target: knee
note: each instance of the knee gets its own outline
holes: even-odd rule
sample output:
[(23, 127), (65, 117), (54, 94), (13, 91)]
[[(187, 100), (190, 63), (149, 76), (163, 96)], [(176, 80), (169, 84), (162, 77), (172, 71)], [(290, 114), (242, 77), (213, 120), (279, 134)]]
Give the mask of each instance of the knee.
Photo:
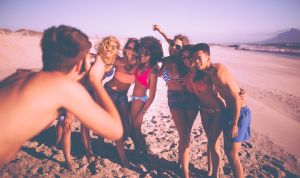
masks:
[(218, 143), (215, 141), (210, 141), (209, 139), (208, 144), (208, 148), (213, 151), (216, 152), (218, 152), (219, 146), (218, 148)]
[(231, 149), (225, 149), (225, 153), (230, 160), (233, 160), (238, 159), (238, 152), (236, 152)]
[(189, 135), (187, 136), (186, 134), (185, 136), (181, 136), (179, 139), (179, 144), (184, 148), (188, 148), (190, 145), (190, 139)]
[(63, 127), (63, 133), (66, 134), (70, 134), (72, 129), (71, 126), (71, 124), (65, 124)]
[(132, 122), (133, 127), (137, 130), (140, 130), (141, 128), (141, 123), (135, 120)]
[(132, 119), (132, 123), (135, 128), (141, 128), (143, 122), (143, 118), (138, 118), (136, 117)]

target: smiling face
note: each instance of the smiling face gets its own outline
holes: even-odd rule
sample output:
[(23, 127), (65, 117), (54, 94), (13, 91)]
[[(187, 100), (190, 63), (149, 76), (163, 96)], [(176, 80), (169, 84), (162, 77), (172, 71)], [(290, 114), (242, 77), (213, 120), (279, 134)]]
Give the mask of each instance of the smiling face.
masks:
[(135, 44), (134, 42), (130, 42), (125, 48), (123, 52), (123, 54), (127, 59), (129, 61), (136, 61), (136, 59), (138, 56), (137, 52), (135, 50)]
[(106, 58), (112, 59), (112, 61), (115, 59), (118, 53), (118, 46), (116, 42), (112, 41), (110, 41), (110, 42), (103, 52), (103, 57)]
[(190, 51), (186, 50), (182, 52), (181, 59), (186, 67), (188, 68), (192, 68), (194, 65), (194, 61), (191, 55)]
[(182, 41), (180, 39), (176, 39), (169, 42), (169, 51), (170, 55), (174, 55), (178, 54), (178, 53), (181, 49), (183, 45)]
[(109, 36), (110, 37), (105, 37), (100, 43), (96, 44), (96, 46), (97, 54), (102, 58), (103, 62), (107, 65), (113, 65), (115, 62), (118, 55), (118, 51), (120, 47), (120, 44), (117, 38)]
[(150, 51), (148, 49), (144, 48), (142, 48), (139, 53), (140, 59), (142, 63), (146, 63), (150, 61), (151, 55)]
[(195, 52), (193, 56), (194, 62), (195, 60), (195, 64), (197, 68), (197, 69), (202, 70), (203, 70), (210, 66), (210, 56), (208, 54), (201, 50), (199, 50)]

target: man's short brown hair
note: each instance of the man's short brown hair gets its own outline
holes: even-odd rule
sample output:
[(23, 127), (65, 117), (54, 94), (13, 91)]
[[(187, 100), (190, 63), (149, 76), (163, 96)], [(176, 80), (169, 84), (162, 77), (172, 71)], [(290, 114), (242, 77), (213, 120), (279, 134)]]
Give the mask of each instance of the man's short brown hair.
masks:
[(57, 27), (52, 27), (45, 30), (41, 42), (42, 51), (43, 69), (45, 71), (57, 71), (68, 72), (79, 62), (84, 59), (84, 58), (89, 51), (91, 47), (91, 43), (90, 43), (87, 35), (86, 35), (78, 29), (69, 26), (61, 25)]

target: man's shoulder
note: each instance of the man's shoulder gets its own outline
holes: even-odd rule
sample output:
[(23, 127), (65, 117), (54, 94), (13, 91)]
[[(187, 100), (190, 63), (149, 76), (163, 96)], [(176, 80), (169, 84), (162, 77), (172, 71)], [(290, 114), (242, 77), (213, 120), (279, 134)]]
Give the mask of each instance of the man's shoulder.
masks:
[(34, 77), (32, 84), (33, 84), (32, 87), (35, 87), (39, 89), (55, 91), (58, 92), (66, 88), (71, 88), (75, 86), (80, 86), (80, 83), (63, 74), (48, 72), (37, 72)]
[(223, 75), (227, 73), (228, 71), (227, 67), (221, 63), (215, 63), (214, 65), (213, 63), (213, 67), (215, 71), (216, 76), (217, 75)]
[[(17, 95), (30, 96), (30, 98), (38, 98), (42, 97), (43, 98), (48, 97), (46, 98), (53, 99), (57, 97), (55, 96), (61, 95), (62, 91), (68, 88), (68, 87), (77, 88), (75, 87), (71, 87), (74, 86), (74, 81), (73, 81), (67, 77), (62, 75), (54, 74), (47, 72), (25, 72), (27, 73), (21, 72), (23, 73), (17, 73), (12, 76), (1, 83), (2, 85), (3, 83), (2, 91), (8, 93), (14, 93)], [(78, 85), (80, 84), (77, 81)]]

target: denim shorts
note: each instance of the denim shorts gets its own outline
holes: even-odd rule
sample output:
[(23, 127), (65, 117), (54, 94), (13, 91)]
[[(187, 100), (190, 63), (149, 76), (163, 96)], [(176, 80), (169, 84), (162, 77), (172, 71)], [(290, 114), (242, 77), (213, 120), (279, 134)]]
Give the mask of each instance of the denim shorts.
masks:
[(170, 109), (176, 109), (193, 110), (199, 110), (199, 106), (197, 98), (195, 94), (187, 92), (188, 91), (168, 91), (167, 98), (168, 96), (168, 105)]
[(116, 91), (112, 89), (106, 84), (105, 83), (104, 87), (112, 100), (114, 103), (121, 117), (124, 130), (124, 135), (127, 136), (129, 135), (130, 131), (130, 127), (131, 123), (130, 116), (125, 116), (125, 113), (122, 113), (122, 109), (120, 108), (127, 108), (127, 111), (131, 110), (130, 109), (130, 107), (127, 95), (127, 90), (126, 92), (122, 92)]

